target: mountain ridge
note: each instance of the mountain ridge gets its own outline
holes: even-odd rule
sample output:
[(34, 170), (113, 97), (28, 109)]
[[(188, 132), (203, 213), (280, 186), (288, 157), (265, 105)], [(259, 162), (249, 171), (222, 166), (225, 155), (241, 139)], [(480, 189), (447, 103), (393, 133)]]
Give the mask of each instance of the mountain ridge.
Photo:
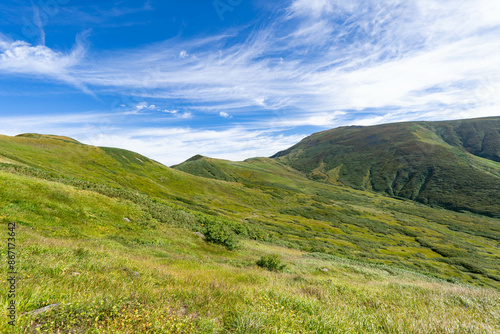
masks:
[[(289, 148), (272, 155), (270, 159), (294, 169), (313, 181), (382, 193), (395, 198), (405, 198), (430, 205), (436, 205), (456, 211), (464, 210), (496, 217), (500, 217), (500, 134), (500, 116), (475, 119), (432, 122), (410, 122), (394, 123), (364, 127), (358, 126), (341, 127), (312, 134)], [(216, 163), (216, 159), (200, 156), (196, 156), (173, 167), (191, 174), (209, 178), (230, 181), (243, 180), (233, 176), (228, 164)], [(244, 164), (252, 159), (248, 159), (238, 164)]]
[[(500, 184), (500, 117), (491, 117), (478, 119), (434, 122), (409, 122), (388, 124), (366, 127), (343, 127), (316, 133), (287, 149), (277, 153), (271, 157), (304, 173), (311, 179), (332, 184), (343, 184), (354, 188), (386, 193), (391, 196), (408, 198), (424, 203), (435, 204), (454, 210), (468, 210), (484, 214), (499, 216), (500, 202)], [(473, 205), (467, 203), (472, 199)]]

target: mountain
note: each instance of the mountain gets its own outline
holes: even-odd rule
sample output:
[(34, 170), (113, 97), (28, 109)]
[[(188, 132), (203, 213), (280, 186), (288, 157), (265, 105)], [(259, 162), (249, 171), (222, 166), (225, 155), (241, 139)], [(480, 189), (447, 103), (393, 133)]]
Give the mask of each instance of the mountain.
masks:
[[(15, 235), (15, 264), (19, 277), (16, 293), (18, 333), (130, 332), (159, 333), (265, 333), (288, 332), (316, 333), (445, 332), (450, 326), (468, 332), (492, 333), (500, 330), (494, 314), (500, 300), (500, 219), (469, 212), (452, 211), (402, 198), (315, 178), (291, 165), (286, 154), (278, 158), (256, 158), (235, 162), (199, 156), (172, 168), (131, 151), (86, 145), (70, 138), (53, 135), (25, 134), (16, 137), (0, 136), (0, 224), (5, 232)], [(492, 150), (475, 147), (471, 144), (469, 149), (486, 157), (477, 159), (493, 170), (498, 162), (489, 159)], [(3, 311), (0, 332), (12, 331), (7, 322), (7, 313)], [(2, 294), (0, 303), (10, 305), (8, 294)], [(3, 247), (0, 251), (7, 258), (7, 247)], [(331, 314), (343, 314), (336, 319)]]
[(313, 134), (290, 148), (276, 154), (272, 158), (302, 172), (310, 179), (337, 185), (342, 184), (357, 189), (386, 193), (391, 196), (411, 199), (426, 204), (437, 205), (454, 210), (463, 210), (500, 217), (500, 117), (478, 119), (438, 122), (410, 122), (363, 127), (359, 126), (343, 127)]

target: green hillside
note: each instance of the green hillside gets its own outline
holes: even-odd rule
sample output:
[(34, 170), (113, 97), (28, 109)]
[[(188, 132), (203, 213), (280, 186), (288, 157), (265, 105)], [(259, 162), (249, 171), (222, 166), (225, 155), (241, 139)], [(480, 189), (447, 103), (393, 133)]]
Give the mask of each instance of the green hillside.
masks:
[(342, 184), (358, 189), (385, 193), (392, 196), (405, 198), (458, 211), (463, 210), (500, 217), (500, 117), (489, 118), (443, 122), (412, 122), (363, 127), (344, 127), (313, 134), (292, 147), (273, 156), (278, 161), (286, 164), (304, 173), (311, 179), (332, 184)]
[[(69, 138), (31, 134), (14, 137), (0, 136), (0, 221), (5, 232), (9, 223), (16, 222), (17, 265), (20, 278), (17, 283), (17, 333), (414, 333), (494, 333), (500, 330), (498, 319), (500, 306), (500, 219), (472, 213), (450, 211), (407, 200), (390, 198), (381, 194), (313, 180), (278, 159), (258, 158), (236, 163), (198, 156), (172, 169), (131, 151), (83, 145)], [(256, 265), (259, 259), (268, 255), (278, 255), (285, 266), (282, 270), (270, 271)], [(3, 294), (1, 332), (7, 331), (7, 294)], [(58, 305), (47, 312), (35, 314), (30, 312), (52, 304)], [(6, 250), (4, 246), (0, 252), (5, 259)], [(483, 149), (479, 154), (492, 154)]]

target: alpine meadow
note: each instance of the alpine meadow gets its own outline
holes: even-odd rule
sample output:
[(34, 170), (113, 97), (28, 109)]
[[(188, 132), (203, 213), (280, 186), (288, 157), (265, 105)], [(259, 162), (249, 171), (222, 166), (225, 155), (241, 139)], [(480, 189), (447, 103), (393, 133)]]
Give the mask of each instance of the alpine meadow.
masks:
[[(4, 231), (9, 223), (16, 222), (18, 280), (16, 296), (18, 316), (15, 333), (427, 333), (495, 333), (500, 331), (500, 222), (498, 209), (500, 198), (500, 118), (442, 122), (414, 122), (365, 127), (345, 127), (317, 133), (271, 158), (253, 158), (238, 162), (196, 156), (171, 168), (131, 151), (85, 145), (64, 136), (30, 134), (0, 137), (0, 217)], [(6, 293), (2, 301), (5, 319), (8, 302)], [(9, 332), (8, 320), (2, 320), (2, 331)], [(468, 171), (462, 178), (458, 169)]]

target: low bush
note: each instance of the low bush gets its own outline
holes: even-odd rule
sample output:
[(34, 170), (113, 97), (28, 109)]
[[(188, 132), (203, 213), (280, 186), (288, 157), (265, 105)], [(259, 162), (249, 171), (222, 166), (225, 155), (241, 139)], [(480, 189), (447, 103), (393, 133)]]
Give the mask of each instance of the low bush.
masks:
[(207, 243), (208, 242), (221, 245), (225, 247), (229, 250), (234, 250), (239, 248), (239, 243), (233, 231), (232, 231), (226, 226), (216, 221), (211, 221), (209, 222), (205, 222), (205, 226), (204, 233)]
[(283, 271), (287, 264), (283, 264), (279, 255), (275, 254), (271, 254), (273, 255), (266, 255), (261, 257), (256, 263), (259, 267), (266, 269), (270, 271), (276, 271), (274, 272)]

